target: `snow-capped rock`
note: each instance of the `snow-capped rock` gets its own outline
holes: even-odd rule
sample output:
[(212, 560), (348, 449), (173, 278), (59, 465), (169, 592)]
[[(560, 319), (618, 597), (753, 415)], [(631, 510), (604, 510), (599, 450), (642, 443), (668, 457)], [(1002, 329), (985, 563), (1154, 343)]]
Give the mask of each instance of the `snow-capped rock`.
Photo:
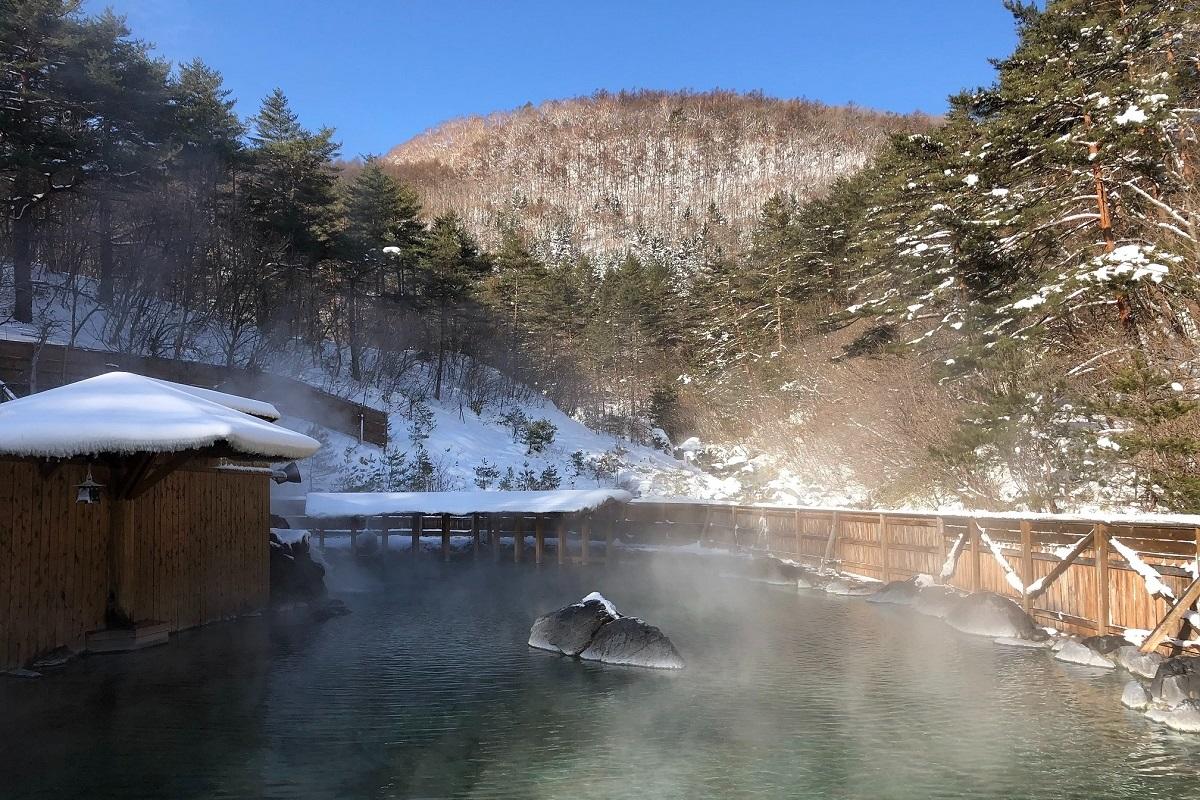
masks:
[(585, 650), (601, 627), (613, 622), (619, 618), (611, 604), (601, 596), (594, 593), (578, 603), (567, 606), (538, 618), (533, 624), (528, 642), (532, 647), (573, 656), (577, 656)]
[(581, 659), (613, 664), (662, 669), (682, 669), (686, 664), (668, 637), (658, 628), (632, 617), (623, 617), (600, 627), (590, 644), (580, 655)]

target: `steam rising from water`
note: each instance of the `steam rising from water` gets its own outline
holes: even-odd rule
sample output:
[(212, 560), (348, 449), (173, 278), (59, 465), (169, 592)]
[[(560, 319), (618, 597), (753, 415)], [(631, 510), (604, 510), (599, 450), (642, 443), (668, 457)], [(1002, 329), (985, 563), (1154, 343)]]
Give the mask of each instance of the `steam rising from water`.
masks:
[[(342, 596), (355, 613), (315, 628), (254, 619), (182, 634), (169, 647), (132, 656), (87, 659), (50, 680), (0, 688), (0, 702), (23, 735), (0, 746), (0, 766), (17, 792), (39, 786), (51, 797), (78, 790), (148, 796), (589, 798), (822, 797), (845, 798), (1182, 797), (1193, 791), (1200, 742), (1163, 731), (1118, 705), (1121, 678), (1051, 661), (1045, 653), (1000, 648), (908, 611), (725, 576), (749, 566), (671, 555), (585, 568), (440, 561), (396, 555), (381, 572), (333, 560), (333, 583), (367, 590)], [(663, 628), (689, 663), (678, 673), (612, 667), (547, 654), (525, 644), (534, 617), (598, 589), (621, 610)]]

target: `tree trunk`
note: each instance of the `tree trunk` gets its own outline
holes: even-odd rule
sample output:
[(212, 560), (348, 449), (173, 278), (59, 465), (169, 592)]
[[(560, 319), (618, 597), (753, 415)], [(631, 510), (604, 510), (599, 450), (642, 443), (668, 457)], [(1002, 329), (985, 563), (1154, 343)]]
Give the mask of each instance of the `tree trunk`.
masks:
[(348, 318), (348, 326), (351, 367), (351, 377), (356, 381), (361, 381), (361, 367), (358, 322), (357, 288), (352, 283), (349, 287)]
[(14, 318), (17, 322), (33, 323), (33, 292), (32, 269), (33, 231), (33, 204), (29, 204), (12, 216), (13, 241), (12, 248), (12, 255), (14, 267), (14, 291), (15, 295)]
[(436, 400), (441, 401), (445, 353), (446, 327), (446, 312), (444, 308), (440, 313), (439, 322), (438, 353), (434, 395)]
[(98, 289), (98, 302), (104, 306), (112, 306), (114, 294), (114, 262), (112, 242), (112, 236), (111, 209), (108, 201), (102, 198), (99, 203), (97, 215), (98, 235), (97, 245), (100, 270)]

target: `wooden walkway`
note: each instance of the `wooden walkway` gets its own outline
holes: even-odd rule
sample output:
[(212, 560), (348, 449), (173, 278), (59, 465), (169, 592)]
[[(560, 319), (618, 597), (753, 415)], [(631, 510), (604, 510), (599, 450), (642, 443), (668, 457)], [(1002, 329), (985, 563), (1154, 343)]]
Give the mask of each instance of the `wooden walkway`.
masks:
[[(348, 536), (352, 553), (361, 551), (360, 538), (370, 536), (382, 552), (388, 552), (391, 537), (404, 537), (412, 556), (420, 555), (422, 540), (431, 538), (439, 542), (442, 560), (449, 561), (453, 553), (452, 537), (471, 537), (471, 554), (477, 558), (487, 549), (495, 561), (501, 560), (502, 540), (511, 539), (513, 562), (520, 563), (531, 557), (537, 566), (546, 562), (547, 540), (553, 542), (556, 562), (585, 564), (607, 561), (613, 554), (617, 515), (610, 510), (589, 514), (473, 514), (468, 516), (416, 514), (397, 516), (330, 518), (287, 517), (289, 524), (296, 528), (309, 530), (318, 547), (325, 549), (328, 537)], [(572, 533), (579, 539), (580, 556), (571, 556), (569, 544)], [(599, 543), (603, 541), (605, 558), (597, 559), (594, 552)], [(533, 538), (532, 553), (526, 554), (528, 538)]]

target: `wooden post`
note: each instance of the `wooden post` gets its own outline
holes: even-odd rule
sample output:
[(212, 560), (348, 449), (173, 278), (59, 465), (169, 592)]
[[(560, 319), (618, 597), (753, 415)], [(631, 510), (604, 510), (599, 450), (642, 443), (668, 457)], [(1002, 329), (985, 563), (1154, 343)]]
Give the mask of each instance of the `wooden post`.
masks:
[(612, 563), (615, 555), (615, 547), (612, 522), (611, 516), (605, 519), (606, 556), (606, 563)]
[(480, 515), (474, 512), (471, 517), (471, 530), (473, 542), (473, 556), (477, 559), (479, 555), (481, 545), (480, 526)]
[(731, 519), (730, 536), (728, 544), (728, 548), (730, 552), (734, 552), (737, 548), (738, 509), (735, 503), (731, 508)]
[(1109, 631), (1110, 618), (1109, 555), (1108, 526), (1103, 523), (1096, 525), (1094, 544), (1096, 590), (1097, 594), (1097, 635), (1106, 635)]
[(889, 534), (887, 518), (884, 514), (880, 514), (878, 523), (879, 527), (881, 569), (881, 580), (885, 583), (889, 583)]
[(324, 526), (318, 527), (318, 539), (321, 550), (324, 551), (325, 547), (325, 543), (326, 531)]
[(709, 541), (709, 533), (712, 521), (713, 511), (713, 506), (709, 505), (706, 507), (704, 524), (701, 533), (700, 540), (700, 544), (702, 547), (707, 545)]
[(557, 527), (557, 561), (560, 566), (565, 563), (567, 547), (567, 519), (566, 515), (561, 515), (558, 520)]
[(356, 541), (359, 527), (358, 518), (355, 517), (351, 519), (350, 535), (351, 554), (357, 553)]
[(523, 515), (517, 514), (514, 518), (514, 563), (521, 563), (524, 543), (523, 522)]
[(499, 562), (500, 558), (500, 535), (503, 527), (502, 523), (497, 527), (497, 517), (493, 514), (487, 514), (488, 537), (492, 551), (494, 561)]
[(381, 553), (386, 553), (389, 533), (388, 523), (386, 518), (382, 518), (382, 526), (380, 535), (381, 543)]
[(581, 562), (584, 566), (588, 564), (590, 535), (591, 529), (591, 515), (586, 515), (581, 522)]
[(973, 517), (968, 520), (968, 543), (970, 550), (972, 573), (969, 586), (969, 590), (972, 592), (978, 591), (981, 585), (980, 576), (980, 547), (979, 527), (975, 518)]
[(420, 539), (422, 530), (423, 520), (422, 515), (413, 513), (411, 523), (411, 556), (416, 557), (419, 552), (420, 546)]
[[(1021, 576), (1022, 584), (1027, 587), (1035, 581), (1033, 577), (1034, 569), (1032, 523), (1027, 520), (1020, 521), (1022, 563)], [(1033, 609), (1033, 602), (1028, 593), (1022, 591), (1022, 606), (1026, 613), (1032, 615)]]
[(450, 542), (451, 518), (449, 514), (441, 514), (441, 545), (443, 561), (447, 563), (450, 559)]
[(535, 516), (535, 564), (539, 566), (542, 565), (544, 556), (544, 515), (539, 514)]

